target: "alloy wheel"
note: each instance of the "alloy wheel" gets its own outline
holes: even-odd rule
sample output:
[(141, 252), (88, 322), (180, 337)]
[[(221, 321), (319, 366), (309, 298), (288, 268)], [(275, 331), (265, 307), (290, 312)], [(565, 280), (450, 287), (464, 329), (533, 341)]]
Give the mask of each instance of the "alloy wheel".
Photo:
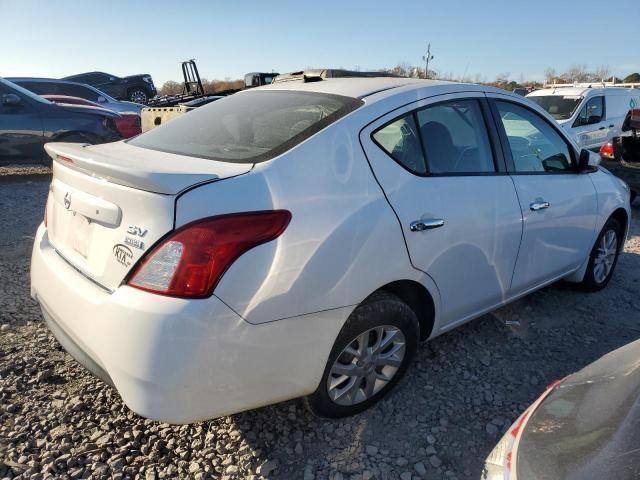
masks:
[(393, 379), (403, 362), (406, 350), (406, 339), (401, 330), (394, 326), (382, 325), (368, 330), (360, 334), (345, 347), (332, 366), (327, 381), (327, 389), (330, 399), (337, 404), (345, 406), (354, 405), (365, 401), (372, 397)]
[(136, 90), (131, 93), (130, 97), (130, 101), (137, 103), (146, 104), (147, 100), (147, 95), (141, 90)]
[(616, 231), (612, 229), (605, 232), (600, 241), (594, 261), (593, 273), (594, 279), (597, 283), (603, 283), (607, 278), (613, 268), (618, 248), (618, 241)]

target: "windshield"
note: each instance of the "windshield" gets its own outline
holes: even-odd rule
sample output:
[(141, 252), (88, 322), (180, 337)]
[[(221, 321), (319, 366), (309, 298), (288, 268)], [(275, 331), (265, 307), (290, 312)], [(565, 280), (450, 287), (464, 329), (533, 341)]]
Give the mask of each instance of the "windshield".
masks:
[(235, 94), (194, 110), (166, 124), (151, 130), (131, 140), (132, 145), (165, 152), (235, 163), (252, 163), (266, 160), (281, 154), (361, 105), (362, 101), (354, 98), (310, 92), (257, 90)]
[(6, 80), (0, 77), (0, 83), (4, 84), (7, 87), (14, 90), (19, 93), (35, 101), (42, 103), (51, 104), (51, 102), (14, 83)]
[(576, 110), (583, 98), (582, 96), (573, 96), (551, 95), (546, 96), (529, 96), (528, 98), (536, 103), (544, 109), (557, 120), (565, 120), (570, 118)]

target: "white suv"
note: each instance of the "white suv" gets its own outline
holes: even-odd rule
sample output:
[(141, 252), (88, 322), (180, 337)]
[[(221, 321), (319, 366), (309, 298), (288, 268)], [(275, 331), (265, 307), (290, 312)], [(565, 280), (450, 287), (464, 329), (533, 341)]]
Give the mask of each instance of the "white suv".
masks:
[(38, 229), (32, 257), (32, 295), (41, 305), (46, 322), (64, 347), (91, 371), (116, 387), (129, 407), (143, 416), (179, 424), (224, 415), (304, 395), (317, 414), (338, 417), (361, 411), (385, 395), (403, 375), (420, 341), (429, 339), (558, 279), (566, 278), (594, 291), (608, 283), (627, 232), (630, 194), (622, 182), (597, 166), (598, 156), (578, 149), (547, 113), (519, 96), (483, 86), (399, 78), (369, 78), (290, 82), (245, 91), (210, 104), (129, 141), (102, 145), (47, 144), (54, 172), (43, 224)]

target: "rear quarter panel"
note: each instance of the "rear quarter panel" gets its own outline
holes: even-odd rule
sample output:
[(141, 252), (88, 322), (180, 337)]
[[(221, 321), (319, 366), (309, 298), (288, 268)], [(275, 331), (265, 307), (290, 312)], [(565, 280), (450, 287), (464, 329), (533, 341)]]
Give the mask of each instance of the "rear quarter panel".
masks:
[[(600, 232), (606, 222), (613, 212), (622, 207), (626, 211), (628, 220), (631, 218), (631, 210), (629, 200), (629, 196), (622, 186), (621, 180), (616, 177), (604, 169), (600, 168), (596, 173), (589, 174), (593, 182), (597, 192), (598, 198), (598, 205), (596, 229), (596, 235)], [(625, 239), (628, 232), (628, 224), (625, 233)]]
[(425, 275), (411, 267), (398, 221), (371, 172), (358, 140), (358, 131), (363, 125), (363, 116), (351, 114), (279, 157), (259, 164), (248, 174), (196, 188), (180, 197), (177, 202), (176, 227), (203, 217), (235, 212), (277, 209), (286, 209), (292, 212), (292, 219), (286, 231), (276, 240), (252, 249), (237, 260), (224, 275), (214, 293), (250, 323), (260, 323), (357, 304), (378, 288), (392, 281), (403, 279), (422, 280)]

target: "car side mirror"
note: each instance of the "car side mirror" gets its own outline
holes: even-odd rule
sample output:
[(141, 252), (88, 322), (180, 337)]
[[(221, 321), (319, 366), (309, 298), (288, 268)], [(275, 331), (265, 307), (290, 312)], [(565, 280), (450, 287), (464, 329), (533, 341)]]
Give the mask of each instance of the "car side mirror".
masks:
[(579, 156), (578, 165), (578, 172), (586, 172), (595, 171), (600, 164), (601, 159), (600, 155), (594, 152), (590, 151), (586, 149), (582, 149)]
[(17, 107), (22, 106), (22, 100), (18, 95), (11, 93), (7, 94), (2, 95), (2, 106)]
[(599, 123), (601, 122), (602, 118), (600, 115), (592, 115), (588, 117), (586, 124), (590, 125), (594, 124)]

